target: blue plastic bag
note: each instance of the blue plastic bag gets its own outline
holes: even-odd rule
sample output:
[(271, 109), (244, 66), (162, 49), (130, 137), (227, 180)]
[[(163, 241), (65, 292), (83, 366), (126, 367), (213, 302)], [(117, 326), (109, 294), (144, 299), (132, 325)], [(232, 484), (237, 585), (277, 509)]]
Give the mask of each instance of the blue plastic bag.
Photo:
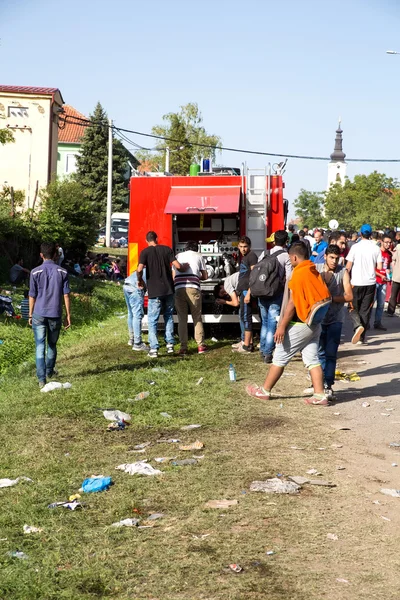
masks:
[(111, 477), (91, 477), (93, 478), (88, 478), (83, 481), (82, 488), (83, 492), (87, 493), (104, 491), (108, 489), (112, 483)]

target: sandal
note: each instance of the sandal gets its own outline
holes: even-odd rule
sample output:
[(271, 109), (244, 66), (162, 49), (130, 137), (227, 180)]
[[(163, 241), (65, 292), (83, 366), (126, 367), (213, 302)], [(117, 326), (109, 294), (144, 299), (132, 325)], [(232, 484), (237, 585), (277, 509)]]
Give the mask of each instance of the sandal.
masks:
[(248, 384), (245, 389), (248, 395), (261, 400), (267, 400), (271, 399), (271, 392), (269, 391), (264, 390), (259, 386), (255, 384)]

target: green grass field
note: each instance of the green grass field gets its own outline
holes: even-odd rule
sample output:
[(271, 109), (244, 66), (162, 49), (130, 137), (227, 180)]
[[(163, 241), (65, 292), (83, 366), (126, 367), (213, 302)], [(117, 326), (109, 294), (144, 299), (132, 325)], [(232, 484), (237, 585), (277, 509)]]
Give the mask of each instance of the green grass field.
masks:
[[(326, 413), (306, 407), (298, 399), (306, 382), (301, 364), (294, 362), (279, 388), (284, 398), (265, 404), (247, 397), (243, 384), (250, 379), (261, 383), (266, 369), (257, 356), (233, 356), (228, 343), (210, 343), (211, 352), (201, 357), (194, 353), (184, 359), (162, 355), (153, 363), (144, 354), (134, 353), (127, 345), (126, 321), (113, 313), (125, 310), (121, 288), (99, 284), (89, 309), (89, 300), (73, 299), (78, 320), (72, 330), (61, 337), (58, 380), (72, 382), (72, 388), (44, 394), (38, 389), (31, 357), (25, 366), (8, 369), (2, 380), (0, 394), (0, 478), (26, 476), (33, 480), (0, 490), (0, 599), (5, 600), (78, 600), (109, 597), (121, 600), (258, 600), (339, 598), (335, 578), (343, 576), (343, 565), (352, 559), (353, 544), (363, 545), (365, 532), (348, 533), (352, 548), (342, 548), (339, 560), (336, 545), (326, 541), (326, 533), (336, 528), (341, 503), (345, 501), (347, 488), (304, 488), (298, 496), (257, 494), (249, 491), (251, 481), (281, 474), (301, 474), (317, 464), (327, 479), (337, 477), (332, 443), (337, 433), (323, 423)], [(115, 484), (106, 492), (82, 495), (83, 510), (49, 509), (48, 505), (77, 493), (85, 477), (110, 474)], [(100, 408), (117, 408), (132, 414), (132, 425), (123, 431), (109, 432)], [(115, 469), (117, 465), (145, 459), (164, 474), (156, 477), (131, 476)], [(165, 514), (152, 528), (112, 528), (111, 524), (121, 519), (139, 517), (142, 523), (155, 511)], [(367, 561), (352, 578), (360, 593), (368, 593), (371, 573)], [(182, 443), (204, 442), (204, 449), (193, 452), (179, 451), (178, 444), (158, 443), (162, 438), (179, 438)], [(185, 458), (202, 455), (197, 464), (182, 466), (155, 463), (155, 457)], [(238, 499), (238, 505), (224, 510), (204, 508), (207, 500)], [(238, 383), (229, 383), (228, 367), (233, 358), (238, 372)], [(41, 533), (24, 535), (23, 524), (43, 528)], [(147, 399), (133, 403), (128, 400), (142, 391), (151, 391)], [(239, 563), (244, 570), (237, 575), (227, 568), (230, 563)], [(152, 442), (143, 453), (133, 452), (135, 444)], [(14, 550), (26, 553), (26, 561), (7, 555)], [(183, 432), (180, 427), (195, 423), (202, 428)], [(156, 365), (168, 369), (167, 374), (151, 371)], [(0, 332), (10, 332), (13, 326), (1, 325)], [(169, 412), (172, 418), (161, 417), (160, 412)], [(204, 383), (195, 386), (201, 376)]]

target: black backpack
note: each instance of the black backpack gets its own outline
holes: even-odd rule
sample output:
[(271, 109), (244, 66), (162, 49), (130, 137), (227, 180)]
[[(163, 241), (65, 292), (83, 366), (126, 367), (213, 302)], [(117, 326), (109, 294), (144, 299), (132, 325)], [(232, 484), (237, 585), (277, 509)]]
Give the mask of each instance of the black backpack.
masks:
[(260, 262), (255, 265), (251, 271), (249, 280), (251, 295), (255, 297), (273, 298), (280, 293), (282, 293), (284, 288), (284, 277), (282, 277), (282, 268), (276, 257), (286, 251), (282, 249), (273, 254), (267, 254)]

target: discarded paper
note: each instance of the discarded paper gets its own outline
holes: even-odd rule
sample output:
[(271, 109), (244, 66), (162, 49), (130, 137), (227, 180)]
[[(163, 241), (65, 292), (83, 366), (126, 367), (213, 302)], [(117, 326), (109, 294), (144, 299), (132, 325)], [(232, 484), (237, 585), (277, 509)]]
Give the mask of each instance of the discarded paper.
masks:
[(162, 471), (153, 468), (151, 465), (144, 461), (140, 461), (133, 463), (127, 463), (119, 465), (116, 468), (117, 470), (121, 470), (131, 475), (137, 474), (140, 475), (153, 476), (162, 474)]
[(253, 491), (268, 493), (289, 494), (297, 494), (301, 488), (301, 486), (292, 481), (286, 481), (279, 478), (272, 478), (265, 481), (253, 481), (250, 486), (250, 490)]

